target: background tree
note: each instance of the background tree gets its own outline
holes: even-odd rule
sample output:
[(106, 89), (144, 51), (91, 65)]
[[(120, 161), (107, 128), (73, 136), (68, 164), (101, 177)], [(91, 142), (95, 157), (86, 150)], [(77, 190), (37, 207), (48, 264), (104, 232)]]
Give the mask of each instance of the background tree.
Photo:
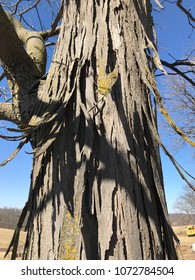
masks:
[[(194, 88), (195, 84), (194, 82), (195, 74), (194, 70), (195, 62), (193, 55), (193, 50), (192, 52), (183, 59), (172, 63), (173, 68), (169, 72), (169, 79), (163, 78), (164, 83), (163, 98), (165, 106), (168, 107), (171, 114), (177, 121), (181, 129), (188, 137), (194, 141), (195, 137), (195, 128), (194, 124), (195, 108), (195, 101)], [(175, 143), (175, 147), (179, 149), (184, 146), (185, 142), (184, 138), (178, 137), (177, 133), (173, 130), (172, 130), (167, 122), (162, 122), (162, 129), (167, 135), (169, 131), (171, 138), (177, 140), (173, 143)], [(182, 75), (175, 72), (174, 69), (178, 64), (180, 69), (176, 68)]]
[[(26, 259), (177, 259), (174, 242), (174, 235), (169, 223), (164, 191), (159, 150), (159, 143), (168, 154), (160, 139), (157, 130), (153, 105), (156, 101), (162, 113), (176, 132), (193, 146), (194, 144), (172, 120), (162, 104), (161, 97), (156, 85), (154, 74), (155, 68), (163, 69), (155, 44), (150, 1), (116, 1), (108, 0), (83, 2), (75, 1), (63, 1), (51, 31), (47, 32), (28, 31), (20, 22), (0, 8), (0, 57), (5, 75), (8, 80), (12, 96), (11, 103), (0, 103), (0, 118), (18, 124), (18, 129), (11, 131), (21, 132), (19, 147), (4, 164), (12, 158), (28, 140), (32, 144), (34, 158), (29, 197), (22, 213), (10, 247), (13, 245), (13, 259), (16, 251), (19, 232), (26, 213), (30, 211), (27, 226), (27, 237), (25, 247)], [(55, 32), (56, 24), (62, 15), (62, 21), (60, 33), (48, 75), (45, 75), (45, 47), (44, 40)], [(40, 1), (34, 1), (34, 5), (29, 8), (36, 8)], [(17, 9), (22, 0), (13, 7)], [(173, 161), (181, 174), (177, 163)]]
[(181, 213), (186, 213), (188, 215), (189, 219), (189, 220), (190, 225), (192, 221), (191, 216), (193, 214), (195, 214), (195, 192), (188, 188), (190, 187), (186, 186), (185, 187), (183, 193), (179, 196), (174, 204), (174, 208), (180, 212)]
[(13, 208), (9, 208), (3, 207), (5, 208), (0, 208), (0, 228), (15, 229), (16, 227), (21, 214), (21, 210)]
[[(184, 134), (194, 141), (194, 123), (193, 119), (195, 106), (194, 101), (195, 72), (194, 69), (195, 64), (194, 53), (194, 40), (193, 42), (194, 34), (195, 23), (194, 12), (194, 6), (192, 1), (172, 1), (166, 0), (162, 2), (164, 7), (165, 4), (170, 5), (174, 5), (184, 13), (188, 21), (190, 27), (188, 36), (192, 39), (192, 45), (188, 52), (186, 46), (186, 55), (180, 58), (176, 58), (174, 53), (169, 53), (170, 62), (161, 59), (162, 64), (164, 65), (167, 70), (168, 74), (168, 80), (166, 76), (164, 78), (162, 73), (157, 73), (157, 77), (161, 77), (160, 81), (163, 85), (163, 91), (162, 95), (165, 106), (171, 114), (171, 115), (177, 122)], [(169, 123), (163, 121), (163, 124), (161, 121), (160, 127), (162, 124), (162, 133), (170, 134), (171, 142), (175, 144), (172, 147), (179, 149), (185, 145), (185, 140), (176, 133), (175, 130), (171, 129)], [(190, 153), (193, 154), (193, 148)]]

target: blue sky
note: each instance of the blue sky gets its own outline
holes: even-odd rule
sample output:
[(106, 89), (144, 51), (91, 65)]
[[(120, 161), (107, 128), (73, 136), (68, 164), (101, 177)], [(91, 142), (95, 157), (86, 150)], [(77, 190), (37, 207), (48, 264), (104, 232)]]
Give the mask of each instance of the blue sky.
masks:
[[(170, 55), (174, 56), (176, 59), (180, 59), (184, 58), (186, 53), (195, 46), (195, 32), (192, 34), (192, 28), (189, 26), (187, 17), (174, 5), (169, 3), (165, 3), (164, 6), (165, 9), (159, 13), (154, 13), (154, 18), (158, 41), (158, 47), (160, 54), (161, 58), (170, 62), (174, 62)], [(169, 212), (175, 212), (173, 205), (178, 195), (180, 195), (182, 191), (183, 186), (186, 184), (175, 169), (170, 161), (166, 155), (161, 151), (161, 157), (163, 168), (164, 180), (166, 196)], [(186, 144), (183, 149), (177, 151), (174, 147), (174, 140), (163, 132), (163, 141), (165, 145), (173, 155), (178, 162), (190, 173), (194, 176), (195, 170), (194, 159), (192, 155), (193, 151), (190, 147)], [(193, 7), (193, 13), (195, 13), (195, 2), (191, 0), (187, 0), (182, 2), (188, 8)], [(160, 79), (158, 79), (161, 92), (163, 96), (164, 89), (162, 84), (160, 84)]]
[[(166, 4), (165, 9), (159, 13), (155, 12), (154, 16), (156, 24), (156, 29), (158, 37), (158, 45), (162, 60), (163, 59), (171, 62), (171, 59), (168, 53), (179, 59), (184, 56), (186, 52), (190, 49), (195, 41), (195, 35), (191, 33), (191, 28), (189, 27), (187, 17), (174, 5)], [(30, 176), (32, 164), (32, 155), (26, 154), (25, 151), (30, 152), (31, 150), (30, 146), (26, 145), (15, 158), (5, 166), (0, 168), (0, 207), (11, 207), (22, 208), (27, 199), (30, 181)], [(161, 152), (166, 196), (169, 212), (174, 212), (173, 205), (178, 195), (181, 194), (185, 182), (181, 179), (179, 175), (168, 158)], [(172, 147), (173, 140), (164, 133), (163, 136), (163, 141), (165, 145), (180, 163), (193, 175), (195, 172), (194, 160), (192, 156), (192, 150), (186, 145), (184, 149), (177, 151)], [(0, 139), (0, 162), (7, 158), (17, 146), (18, 142), (6, 142)], [(186, 0), (188, 7), (193, 6), (194, 1)], [(163, 87), (161, 83), (160, 88), (163, 94)]]

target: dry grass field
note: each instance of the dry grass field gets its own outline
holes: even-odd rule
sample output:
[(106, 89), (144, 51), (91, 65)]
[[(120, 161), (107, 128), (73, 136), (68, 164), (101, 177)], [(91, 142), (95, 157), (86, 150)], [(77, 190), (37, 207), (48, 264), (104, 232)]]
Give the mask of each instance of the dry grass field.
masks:
[(195, 236), (188, 237), (185, 233), (185, 226), (176, 226), (178, 227), (173, 227), (173, 229), (175, 233), (179, 239), (180, 241), (180, 245), (178, 249), (178, 251), (179, 259), (190, 260), (195, 260), (195, 252), (192, 252), (192, 244), (195, 243)]
[[(186, 236), (185, 231), (185, 227), (183, 226), (179, 226), (177, 227), (173, 227), (174, 231), (180, 240), (180, 248), (178, 249), (179, 259), (191, 260), (195, 260), (195, 252), (192, 252), (192, 244), (195, 243), (195, 236), (190, 237)], [(8, 246), (9, 246), (9, 241), (10, 243), (14, 231), (9, 229), (4, 229), (0, 228), (0, 260), (2, 260), (4, 259), (4, 255)], [(25, 232), (21, 232), (20, 239), (20, 243), (22, 248), (22, 244), (24, 244), (25, 236)], [(10, 259), (10, 255), (12, 254), (9, 254), (6, 259)]]
[[(4, 258), (5, 253), (9, 245), (13, 235), (14, 231), (15, 230), (10, 229), (6, 229), (0, 228), (0, 260), (3, 260)], [(24, 243), (26, 233), (22, 231), (21, 231), (20, 235), (19, 246), (22, 247)], [(5, 258), (9, 260), (11, 257), (11, 253), (9, 253), (9, 255)], [(20, 259), (22, 258), (17, 258)]]

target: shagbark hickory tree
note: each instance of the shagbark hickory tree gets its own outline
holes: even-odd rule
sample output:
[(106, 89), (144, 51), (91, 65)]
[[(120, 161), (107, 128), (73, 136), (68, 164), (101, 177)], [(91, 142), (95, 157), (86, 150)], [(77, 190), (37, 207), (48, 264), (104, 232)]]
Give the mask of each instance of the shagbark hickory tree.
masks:
[(48, 75), (44, 75), (45, 57), (44, 35), (34, 31), (28, 31), (12, 16), (0, 9), (0, 57), (12, 94), (12, 103), (0, 103), (0, 117), (17, 124), (22, 135), (18, 149), (29, 140), (33, 149), (33, 167), (29, 197), (12, 241), (14, 258), (21, 223), (28, 209), (27, 236), (24, 251), (24, 258), (29, 259), (177, 259), (174, 241), (174, 236), (169, 222), (164, 192), (161, 164), (159, 154), (159, 141), (153, 107), (152, 96), (158, 96), (154, 74), (154, 67), (162, 68), (155, 45), (153, 25), (151, 14), (151, 2), (147, 0), (95, 0), (91, 1), (67, 0), (62, 3), (62, 18), (61, 29)]

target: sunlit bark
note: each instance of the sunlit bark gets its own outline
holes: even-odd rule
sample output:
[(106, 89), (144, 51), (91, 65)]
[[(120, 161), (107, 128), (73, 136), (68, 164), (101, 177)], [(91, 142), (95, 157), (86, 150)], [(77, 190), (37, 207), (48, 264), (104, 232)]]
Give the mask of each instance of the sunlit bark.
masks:
[(146, 73), (152, 73), (148, 63), (147, 49), (153, 40), (153, 36), (150, 1), (102, 1), (66, 1), (60, 35), (53, 60), (44, 90), (50, 98), (50, 103), (58, 104), (53, 113), (58, 112), (53, 120), (39, 129), (34, 138), (36, 148), (30, 197), (31, 211), (26, 248), (27, 258), (36, 259), (175, 259), (176, 255), (173, 242), (173, 236), (167, 216), (158, 146), (148, 126), (148, 118), (153, 119), (149, 88), (151, 80)]

